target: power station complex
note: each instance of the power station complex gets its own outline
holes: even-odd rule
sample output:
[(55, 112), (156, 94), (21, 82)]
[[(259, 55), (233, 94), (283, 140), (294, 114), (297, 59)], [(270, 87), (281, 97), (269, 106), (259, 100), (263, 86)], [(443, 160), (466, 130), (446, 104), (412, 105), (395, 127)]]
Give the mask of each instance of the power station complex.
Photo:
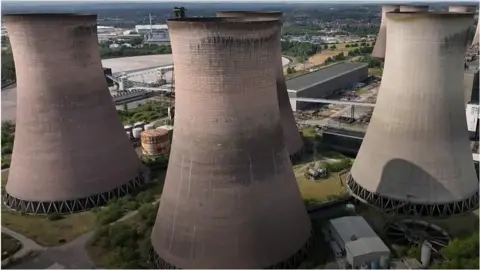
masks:
[[(151, 235), (153, 264), (160, 269), (297, 268), (305, 258), (313, 241), (312, 225), (298, 187), (291, 160), (298, 157), (304, 147), (291, 107), (301, 95), (323, 99), (337, 90), (350, 87), (368, 76), (368, 65), (356, 63), (343, 63), (285, 82), (281, 61), (281, 42), (282, 12), (219, 12), (214, 18), (176, 18), (168, 21), (175, 73), (175, 130), (172, 136), (165, 130), (154, 130), (152, 125), (129, 125), (127, 134), (141, 141), (143, 156), (169, 158), (161, 201)], [(359, 137), (360, 149), (344, 185), (355, 201), (372, 206), (384, 213), (402, 216), (446, 217), (471, 211), (478, 207), (478, 182), (473, 163), (465, 115), (464, 64), (466, 49), (470, 45), (473, 16), (468, 10), (452, 7), (449, 12), (428, 12), (428, 6), (389, 6), (383, 8), (380, 31), (372, 56), (385, 59), (383, 75), (375, 108), (366, 135), (344, 134)], [(11, 210), (32, 214), (69, 213), (85, 211), (131, 192), (149, 180), (149, 172), (141, 163), (117, 115), (101, 66), (94, 15), (52, 14), (30, 14), (26, 15), (6, 15), (4, 19), (14, 53), (18, 90), (16, 132), (10, 173), (3, 202)], [(372, 260), (363, 243), (372, 243), (368, 250), (387, 258), (391, 252), (362, 220), (346, 218), (330, 222), (332, 231), (348, 250), (349, 260), (356, 268)], [(357, 224), (357, 237), (349, 235), (352, 224)]]

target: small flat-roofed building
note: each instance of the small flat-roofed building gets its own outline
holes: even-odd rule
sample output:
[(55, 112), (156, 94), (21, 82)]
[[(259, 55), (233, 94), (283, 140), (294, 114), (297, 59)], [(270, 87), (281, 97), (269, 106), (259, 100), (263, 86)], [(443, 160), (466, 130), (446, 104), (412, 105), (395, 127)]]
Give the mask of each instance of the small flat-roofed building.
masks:
[(306, 98), (326, 98), (332, 96), (336, 91), (343, 90), (353, 90), (357, 83), (368, 78), (368, 65), (364, 63), (343, 62), (325, 67), (313, 72), (308, 73), (288, 80), (286, 82), (293, 111), (303, 109), (309, 104), (305, 102), (295, 101), (295, 98), (303, 97)]
[(378, 266), (382, 260), (389, 260), (391, 252), (380, 238), (363, 218), (359, 216), (348, 216), (330, 220), (330, 234), (337, 242), (344, 252), (348, 263), (354, 268), (358, 268), (365, 265), (369, 267), (373, 264)]

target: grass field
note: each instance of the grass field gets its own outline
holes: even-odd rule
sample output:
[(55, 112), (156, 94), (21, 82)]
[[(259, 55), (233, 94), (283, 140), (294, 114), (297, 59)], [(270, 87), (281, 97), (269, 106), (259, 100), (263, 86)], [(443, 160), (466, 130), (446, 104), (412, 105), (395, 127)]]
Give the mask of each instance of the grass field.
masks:
[(1, 255), (2, 260), (8, 258), (19, 250), (20, 250), (22, 246), (20, 242), (14, 238), (6, 234), (2, 233), (1, 236), (1, 245), (2, 257)]
[(2, 213), (2, 226), (5, 226), (33, 240), (39, 244), (45, 246), (56, 246), (71, 241), (96, 227), (95, 216), (92, 212), (88, 212), (68, 215), (59, 220), (50, 220), (43, 216), (39, 216), (23, 215), (11, 212), (3, 208)]
[(342, 187), (337, 173), (331, 173), (328, 178), (316, 181), (312, 181), (307, 179), (302, 175), (297, 175), (297, 181), (301, 193), (303, 198), (308, 200), (323, 201), (327, 201), (329, 196), (337, 196), (346, 194), (346, 192), (343, 187)]
[[(56, 246), (70, 241), (91, 230), (95, 227), (95, 215), (90, 212), (66, 215), (60, 220), (50, 220), (43, 216), (23, 215), (19, 213), (12, 212), (2, 206), (2, 215), (1, 224), (35, 241), (41, 245), (48, 246)], [(2, 174), (2, 193), (8, 178), (8, 171), (4, 171)]]

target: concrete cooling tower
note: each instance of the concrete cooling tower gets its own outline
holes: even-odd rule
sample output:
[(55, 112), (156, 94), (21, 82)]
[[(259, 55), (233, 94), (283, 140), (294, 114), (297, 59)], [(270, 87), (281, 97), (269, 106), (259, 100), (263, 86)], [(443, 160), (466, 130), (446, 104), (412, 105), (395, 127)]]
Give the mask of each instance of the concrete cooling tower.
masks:
[(475, 6), (449, 6), (448, 8), (448, 12), (461, 13), (471, 13), (475, 12)]
[(280, 21), (276, 20), (238, 20), (219, 18), (190, 18), (168, 20), (176, 79), (176, 116), (170, 158), (161, 202), (151, 237), (156, 267), (161, 268), (203, 269), (222, 268), (293, 268), (302, 261), (310, 244), (311, 224), (300, 194), (282, 136), (278, 136), (282, 131), (276, 91), (277, 66), (270, 64), (277, 62)]
[(429, 8), (429, 6), (423, 5), (413, 6), (407, 5), (403, 5), (402, 7), (401, 5), (399, 11), (402, 12), (428, 12)]
[(387, 12), (390, 12), (399, 11), (400, 6), (382, 6), (382, 14), (380, 27), (375, 44), (371, 56), (377, 58), (381, 58), (382, 60), (385, 56), (386, 38), (386, 21), (385, 16)]
[(106, 203), (109, 199), (126, 194), (132, 189), (142, 184), (141, 164), (128, 139), (120, 122), (107, 87), (100, 59), (96, 29), (96, 15), (42, 14), (29, 14), (27, 15), (5, 15), (3, 19), (9, 35), (15, 62), (17, 81), (17, 115), (15, 139), (11, 165), (4, 203), (10, 209), (34, 214), (65, 213), (83, 211)]
[[(460, 13), (475, 13), (476, 7), (477, 6), (449, 6), (448, 9), (449, 12)], [(472, 41), (472, 45), (474, 45), (478, 44), (478, 33), (479, 29), (477, 24), (475, 35)]]
[(383, 77), (374, 111), (364, 139), (347, 180), (347, 185), (353, 196), (388, 213), (427, 216), (447, 216), (469, 211), (478, 207), (478, 182), (472, 159), (465, 117), (465, 110), (462, 93), (463, 75), (464, 56), (469, 39), (469, 33), (473, 18), (472, 14), (450, 13), (387, 13), (387, 49)]
[[(283, 71), (283, 67), (281, 49), (281, 43), (279, 37), (277, 50), (278, 56), (276, 57), (277, 77), (277, 93), (285, 141), (286, 147), (292, 158), (292, 160), (296, 160), (299, 156), (303, 147), (303, 141), (296, 124), (295, 118), (290, 103), (285, 78)], [(240, 11), (225, 11), (223, 12), (217, 12), (217, 17), (228, 17), (235, 18), (254, 19), (254, 18), (261, 19), (275, 19), (282, 20), (282, 12), (262, 12)]]
[(472, 41), (472, 45), (478, 45), (480, 40), (480, 18), (479, 16), (476, 29), (475, 34)]

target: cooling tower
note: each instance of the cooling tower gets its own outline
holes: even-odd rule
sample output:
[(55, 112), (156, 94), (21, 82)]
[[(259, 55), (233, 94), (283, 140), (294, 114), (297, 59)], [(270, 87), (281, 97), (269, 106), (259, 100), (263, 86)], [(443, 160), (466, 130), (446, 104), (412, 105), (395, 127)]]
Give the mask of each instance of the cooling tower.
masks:
[(155, 263), (158, 268), (265, 268), (269, 267), (292, 268), (299, 264), (305, 255), (309, 244), (311, 225), (300, 195), (291, 164), (282, 136), (278, 136), (282, 129), (276, 94), (276, 84), (277, 66), (270, 63), (276, 63), (280, 24), (279, 20), (262, 20), (252, 21), (217, 18), (188, 18), (168, 21), (176, 80), (176, 111), (175, 128), (162, 198), (151, 238), (155, 254)]
[(461, 13), (473, 13), (475, 10), (475, 6), (449, 6), (448, 8), (448, 12)]
[(480, 33), (479, 35), (480, 29), (480, 18), (478, 18), (477, 26), (476, 29), (475, 34), (473, 38), (471, 46), (472, 45), (477, 45), (479, 44), (480, 36), (479, 38)]
[(382, 6), (382, 14), (380, 27), (375, 44), (371, 56), (377, 58), (382, 58), (382, 60), (385, 56), (386, 38), (386, 22), (385, 16), (387, 12), (391, 12), (398, 11), (400, 7), (398, 6)]
[(385, 67), (377, 101), (369, 126), (347, 181), (350, 192), (361, 201), (371, 204), (389, 213), (426, 216), (446, 216), (469, 211), (478, 206), (478, 182), (472, 160), (465, 118), (465, 109), (462, 92), (463, 78), (463, 61), (473, 19), (472, 14), (450, 13), (387, 13), (387, 43)]
[[(277, 50), (278, 56), (276, 57), (277, 73), (277, 93), (285, 141), (286, 146), (288, 151), (292, 157), (292, 160), (295, 160), (301, 152), (303, 145), (303, 141), (296, 124), (295, 118), (291, 107), (284, 75), (282, 59), (280, 38), (279, 37)], [(240, 11), (225, 11), (223, 12), (217, 12), (217, 17), (223, 17), (251, 19), (255, 18), (260, 19), (275, 19), (282, 20), (282, 12), (262, 12)]]
[(141, 164), (128, 139), (118, 117), (107, 87), (100, 59), (96, 29), (96, 15), (46, 14), (30, 14), (28, 15), (6, 15), (3, 20), (8, 31), (14, 57), (17, 77), (17, 115), (15, 141), (4, 203), (11, 209), (29, 213), (45, 214), (54, 212), (59, 213), (78, 212), (104, 204), (111, 198), (123, 195), (143, 183)]
[(429, 8), (429, 6), (423, 5), (416, 6), (402, 5), (404, 6), (400, 6), (399, 11), (402, 12), (428, 12)]

